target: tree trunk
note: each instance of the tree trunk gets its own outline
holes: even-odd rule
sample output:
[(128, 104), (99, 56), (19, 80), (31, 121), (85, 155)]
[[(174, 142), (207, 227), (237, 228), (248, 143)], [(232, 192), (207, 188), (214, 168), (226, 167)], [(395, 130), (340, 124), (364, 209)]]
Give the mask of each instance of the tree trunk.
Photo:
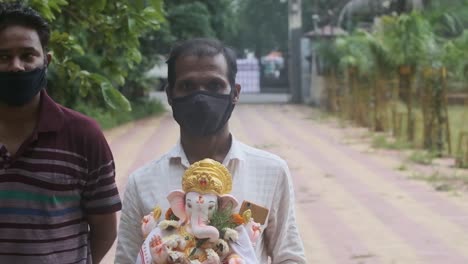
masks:
[(349, 86), (348, 91), (348, 97), (346, 101), (347, 108), (346, 111), (347, 111), (349, 116), (352, 121), (356, 121), (357, 117), (357, 112), (356, 107), (352, 106), (356, 104), (355, 98), (356, 88), (357, 90), (356, 83), (356, 77), (354, 71), (356, 69), (350, 68), (348, 70), (348, 82)]
[(413, 85), (412, 78), (411, 74), (406, 76), (407, 80), (406, 83), (409, 85), (407, 86), (408, 92), (408, 101), (407, 105), (408, 109), (407, 128), (407, 133), (408, 141), (413, 142), (414, 142), (414, 138), (415, 120), (413, 110)]
[(451, 155), (452, 153), (451, 138), (450, 123), (448, 110), (447, 95), (447, 79), (446, 68), (442, 68), (441, 76), (442, 80), (442, 98), (443, 108), (445, 112), (445, 118), (446, 132), (446, 136), (448, 148), (448, 154)]
[(436, 117), (437, 122), (436, 131), (436, 142), (437, 156), (441, 156), (443, 152), (444, 142), (443, 131), (445, 122), (443, 114), (442, 97), (442, 90), (441, 85), (439, 80), (434, 94), (435, 107), (434, 109)]
[(382, 84), (382, 80), (378, 77), (374, 83), (374, 96), (375, 100), (374, 101), (374, 130), (378, 132), (382, 132), (386, 129), (383, 123), (383, 100), (381, 84)]
[(326, 77), (327, 98), (328, 102), (327, 103), (328, 111), (333, 113), (338, 111), (337, 94), (337, 82), (336, 75), (334, 70), (331, 70), (329, 74)]
[(397, 120), (397, 116), (398, 112), (397, 107), (399, 99), (400, 88), (399, 81), (397, 80), (393, 80), (392, 85), (392, 99), (391, 97), (392, 103), (392, 124), (393, 136), (395, 137), (399, 137), (400, 135), (398, 134), (400, 134), (397, 128), (398, 126)]
[(402, 66), (399, 71), (400, 81), (400, 90), (403, 94), (402, 95), (403, 99), (406, 103), (407, 107), (407, 139), (410, 143), (414, 141), (414, 121), (415, 123), (413, 112), (413, 84), (412, 80), (413, 74), (413, 69), (409, 66)]
[(459, 133), (459, 138), (457, 143), (458, 143), (456, 159), (456, 166), (460, 168), (468, 168), (468, 132), (463, 132), (463, 131)]
[(406, 10), (406, 0), (397, 0), (396, 3), (396, 12), (399, 14), (401, 14), (405, 12)]
[(423, 118), (423, 128), (424, 142), (423, 144), (425, 149), (431, 150), (433, 146), (433, 123), (434, 119), (433, 110), (434, 112), (433, 105), (433, 98), (432, 93), (433, 89), (433, 83), (429, 75), (425, 74), (426, 79), (423, 87), (422, 88), (422, 94), (421, 99)]

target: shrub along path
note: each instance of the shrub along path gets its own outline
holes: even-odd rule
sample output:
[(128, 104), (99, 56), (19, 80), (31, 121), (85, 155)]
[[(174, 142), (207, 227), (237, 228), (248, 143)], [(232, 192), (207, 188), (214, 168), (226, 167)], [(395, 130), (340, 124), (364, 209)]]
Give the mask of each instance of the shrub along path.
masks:
[[(317, 112), (307, 106), (281, 105), (261, 105), (246, 104), (237, 106), (231, 119), (231, 129), (236, 138), (250, 145), (270, 151), (287, 160), (291, 170), (296, 192), (297, 219), (306, 249), (306, 255), (310, 263), (363, 264), (385, 263), (418, 264), (461, 264), (468, 263), (468, 196), (464, 193), (456, 195), (446, 192), (438, 192), (425, 182), (411, 180), (402, 172), (395, 169), (395, 162), (388, 157), (371, 152), (362, 151), (351, 145), (343, 143), (346, 136), (341, 129), (317, 121)], [(158, 117), (137, 121), (106, 132), (116, 161), (118, 187), (123, 195), (127, 178), (132, 171), (169, 150), (178, 138), (178, 128), (169, 112)], [(106, 257), (103, 263), (113, 263), (114, 248)]]

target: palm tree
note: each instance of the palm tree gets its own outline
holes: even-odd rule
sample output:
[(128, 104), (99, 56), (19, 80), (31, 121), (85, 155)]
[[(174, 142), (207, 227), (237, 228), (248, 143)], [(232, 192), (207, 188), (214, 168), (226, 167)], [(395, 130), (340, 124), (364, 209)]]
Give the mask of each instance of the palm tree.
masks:
[(394, 59), (398, 66), (398, 71), (400, 83), (400, 92), (404, 92), (402, 96), (406, 103), (408, 112), (407, 125), (407, 137), (410, 142), (414, 141), (414, 128), (415, 120), (413, 110), (413, 104), (414, 78), (417, 70), (420, 63), (428, 53), (430, 43), (432, 43), (434, 36), (429, 22), (418, 12), (413, 12), (410, 14), (403, 14), (397, 17), (386, 16), (382, 18), (383, 39), (390, 51), (394, 55)]
[(326, 106), (328, 111), (333, 112), (337, 112), (341, 107), (338, 97), (338, 84), (339, 66), (340, 58), (338, 53), (336, 47), (332, 41), (327, 39), (320, 40), (315, 48), (320, 67), (320, 72), (325, 78), (325, 90), (327, 98), (327, 102)]
[(371, 81), (373, 77), (375, 66), (375, 60), (371, 48), (369, 44), (368, 33), (362, 30), (358, 30), (349, 36), (338, 38), (335, 43), (340, 59), (340, 67), (347, 73), (348, 79), (348, 90), (349, 98), (348, 103), (349, 109), (348, 109), (352, 119), (360, 125), (368, 126), (370, 123), (368, 119), (368, 106), (370, 102), (370, 92), (365, 88), (371, 86)]
[[(444, 74), (442, 77), (442, 89), (444, 92), (448, 89), (445, 86), (447, 81), (446, 80), (447, 77), (466, 81), (468, 78), (468, 30), (464, 30), (462, 35), (457, 38), (453, 40), (448, 41), (443, 47), (443, 52), (441, 57), (441, 61), (444, 66), (449, 74)], [(451, 135), (449, 127), (449, 117), (447, 111), (447, 107), (445, 104), (445, 108), (441, 109), (437, 109), (437, 116), (441, 119), (445, 121), (446, 128), (447, 142), (450, 154), (451, 150)], [(466, 152), (467, 154), (465, 162), (458, 163), (464, 166), (468, 165), (468, 146), (458, 145), (459, 149), (458, 152), (460, 152), (462, 147), (467, 147)], [(441, 134), (439, 131), (438, 136), (439, 134), (438, 142), (442, 142)], [(445, 113), (446, 120), (443, 119)], [(460, 139), (463, 134), (460, 135)]]
[(446, 100), (447, 89), (447, 79), (458, 80), (465, 78), (466, 74), (468, 43), (468, 33), (464, 32), (464, 27), (468, 26), (466, 18), (468, 14), (468, 9), (465, 7), (468, 2), (467, 0), (450, 0), (446, 1), (432, 1), (423, 15), (428, 18), (434, 29), (434, 37), (428, 46), (429, 50), (422, 63), (424, 67), (423, 76), (425, 83), (421, 90), (423, 92), (424, 146), (430, 150), (436, 150), (441, 156), (445, 146), (447, 146), (449, 154), (451, 154), (451, 136), (449, 126), (449, 118)]
[(372, 50), (375, 63), (375, 110), (375, 131), (385, 131), (384, 122), (385, 116), (387, 115), (386, 106), (388, 97), (387, 94), (393, 94), (393, 87), (387, 87), (383, 90), (384, 84), (390, 83), (390, 80), (394, 78), (394, 70), (397, 65), (395, 58), (385, 40), (385, 36), (381, 27), (381, 23), (377, 22), (374, 26), (372, 34), (367, 34), (368, 44)]

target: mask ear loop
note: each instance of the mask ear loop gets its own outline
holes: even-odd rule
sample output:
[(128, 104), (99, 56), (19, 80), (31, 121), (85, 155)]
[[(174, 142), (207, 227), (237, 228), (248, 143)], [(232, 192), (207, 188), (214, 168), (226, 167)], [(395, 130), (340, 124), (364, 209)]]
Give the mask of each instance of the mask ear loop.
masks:
[[(232, 113), (235, 106), (234, 102), (233, 104), (234, 97), (233, 97), (235, 89), (235, 84), (231, 89), (229, 96), (230, 100), (229, 99), (229, 104), (223, 115), (223, 121), (224, 121), (222, 126), (226, 125)], [(220, 127), (216, 129), (218, 130), (222, 128)]]

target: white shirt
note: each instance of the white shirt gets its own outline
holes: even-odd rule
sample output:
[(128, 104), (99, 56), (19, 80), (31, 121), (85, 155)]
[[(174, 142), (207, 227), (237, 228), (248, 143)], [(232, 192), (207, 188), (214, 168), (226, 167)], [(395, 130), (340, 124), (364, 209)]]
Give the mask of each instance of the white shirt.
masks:
[[(269, 209), (269, 216), (263, 227), (263, 232), (256, 244), (256, 253), (260, 264), (268, 263), (268, 256), (270, 256), (273, 264), (286, 263), (302, 264), (306, 263), (302, 241), (299, 234), (295, 218), (294, 199), (294, 193), (289, 168), (284, 160), (273, 154), (246, 145), (233, 138), (231, 147), (223, 162), (233, 176), (233, 189), (231, 193), (241, 204), (244, 199)], [(115, 263), (134, 264), (140, 248), (144, 240), (141, 233), (141, 219), (158, 205), (165, 210), (170, 207), (166, 197), (171, 190), (181, 189), (181, 183), (184, 172), (189, 166), (189, 162), (181, 145), (179, 141), (176, 146), (158, 160), (151, 162), (130, 175), (125, 192), (119, 227), (118, 240)]]

